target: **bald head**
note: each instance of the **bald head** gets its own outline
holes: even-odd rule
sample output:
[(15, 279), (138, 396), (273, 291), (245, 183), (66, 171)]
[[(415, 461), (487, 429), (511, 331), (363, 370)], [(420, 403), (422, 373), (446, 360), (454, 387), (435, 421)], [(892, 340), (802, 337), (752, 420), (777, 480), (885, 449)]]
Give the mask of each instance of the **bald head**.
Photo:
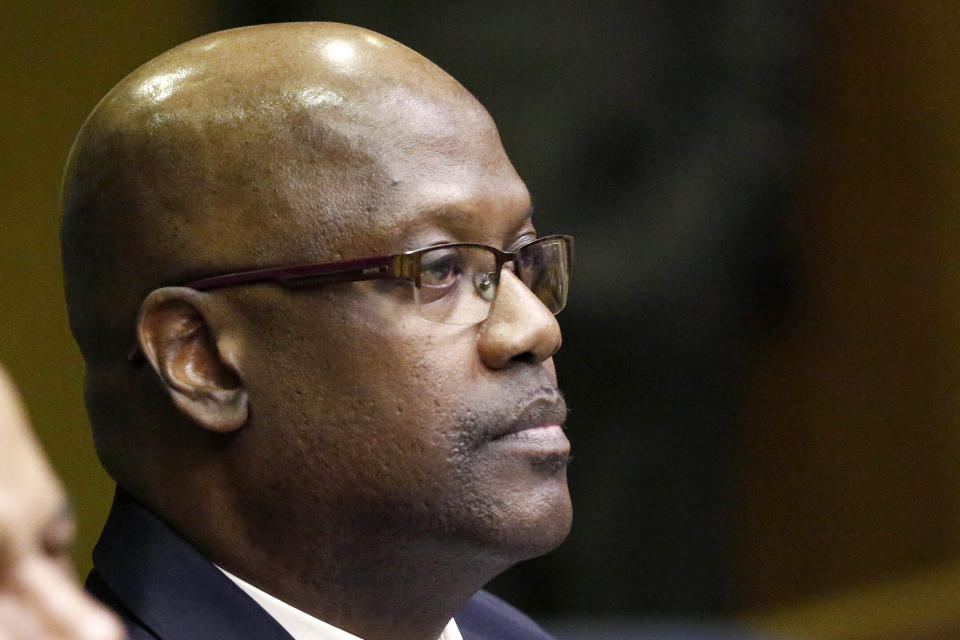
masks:
[(424, 171), (460, 188), (487, 177), (467, 171), (453, 175), (469, 163), (444, 157), (439, 169), (425, 167), (423, 157), (455, 153), (462, 158), (482, 158), (485, 165), (517, 182), (489, 114), (463, 87), (433, 63), (398, 42), (361, 28), (333, 23), (286, 23), (241, 28), (203, 36), (162, 54), (128, 75), (101, 100), (84, 124), (71, 151), (64, 178), (62, 240), (65, 292), (71, 328), (86, 362), (86, 400), (98, 453), (108, 472), (130, 488), (146, 475), (163, 475), (168, 461), (151, 454), (156, 470), (147, 472), (144, 459), (130, 452), (159, 451), (163, 442), (183, 443), (162, 429), (154, 440), (145, 439), (145, 423), (165, 424), (180, 419), (150, 376), (134, 375), (127, 357), (137, 343), (138, 311), (150, 291), (216, 273), (361, 256), (384, 251), (383, 238), (396, 237), (398, 224), (419, 214), (421, 196), (428, 195), (432, 206), (458, 193), (429, 194), (422, 184)]
[(391, 161), (419, 151), (425, 144), (440, 147), (463, 144), (458, 132), (479, 129), (488, 142), (499, 145), (492, 120), (466, 90), (433, 63), (393, 40), (360, 28), (333, 23), (290, 23), (242, 28), (211, 34), (181, 45), (142, 66), (119, 83), (94, 109), (73, 146), (64, 181), (63, 259), (70, 323), (89, 366), (119, 362), (130, 345), (137, 306), (149, 290), (209, 273), (297, 261), (315, 261), (338, 255), (340, 240), (375, 222), (391, 191), (400, 187), (404, 177), (391, 170)]
[[(164, 518), (214, 562), (300, 609), (365, 638), (432, 638), (480, 585), (514, 562), (549, 550), (565, 536), (571, 521), (565, 469), (569, 445), (560, 427), (565, 414), (551, 359), (562, 341), (556, 320), (520, 270), (503, 269), (495, 283), (457, 262), (462, 252), (490, 257), (537, 246), (528, 191), (507, 158), (490, 117), (470, 94), (435, 65), (401, 45), (365, 30), (336, 24), (280, 24), (216, 33), (175, 48), (132, 73), (106, 96), (84, 125), (71, 155), (64, 184), (63, 254), (70, 323), (87, 363), (87, 402), (99, 458), (119, 484)], [(297, 290), (265, 281), (208, 290), (176, 285), (244, 270), (393, 255), (410, 250), (430, 280), (366, 265), (342, 281)], [(472, 324), (431, 321), (421, 311), (481, 304), (487, 315)], [(137, 367), (125, 357), (136, 344), (147, 365)], [(531, 254), (528, 276), (543, 262)]]

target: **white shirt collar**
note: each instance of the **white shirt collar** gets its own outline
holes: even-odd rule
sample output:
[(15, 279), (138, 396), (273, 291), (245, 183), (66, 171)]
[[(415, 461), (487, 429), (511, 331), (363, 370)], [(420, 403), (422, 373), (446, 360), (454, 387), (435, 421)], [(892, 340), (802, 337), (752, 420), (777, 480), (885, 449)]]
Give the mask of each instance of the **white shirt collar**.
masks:
[[(280, 600), (244, 581), (221, 568), (217, 567), (221, 571), (258, 604), (286, 630), (296, 640), (363, 640), (356, 636), (322, 621)], [(451, 618), (438, 640), (463, 640), (455, 621)]]

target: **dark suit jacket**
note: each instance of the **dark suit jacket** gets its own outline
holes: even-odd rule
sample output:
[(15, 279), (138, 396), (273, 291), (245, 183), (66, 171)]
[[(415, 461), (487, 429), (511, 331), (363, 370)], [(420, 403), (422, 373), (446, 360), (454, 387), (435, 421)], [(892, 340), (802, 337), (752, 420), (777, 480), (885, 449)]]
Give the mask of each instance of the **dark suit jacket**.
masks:
[[(93, 554), (94, 568), (87, 580), (87, 589), (123, 618), (131, 640), (292, 640), (288, 633), (268, 614), (188, 543), (158, 518), (119, 488), (110, 515)], [(526, 616), (489, 593), (482, 591), (477, 593), (454, 618), (465, 640), (554, 640)]]

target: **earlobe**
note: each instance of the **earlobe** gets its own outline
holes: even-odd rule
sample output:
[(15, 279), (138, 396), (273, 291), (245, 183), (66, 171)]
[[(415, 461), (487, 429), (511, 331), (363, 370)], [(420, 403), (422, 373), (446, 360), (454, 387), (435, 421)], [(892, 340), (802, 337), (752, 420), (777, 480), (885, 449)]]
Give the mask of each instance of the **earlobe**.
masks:
[(213, 432), (224, 433), (236, 430), (245, 424), (248, 416), (248, 397), (240, 379), (219, 350), (204, 314), (204, 294), (184, 287), (166, 287), (152, 292), (141, 305), (137, 323), (138, 337), (144, 356), (156, 373), (176, 406), (200, 426)]

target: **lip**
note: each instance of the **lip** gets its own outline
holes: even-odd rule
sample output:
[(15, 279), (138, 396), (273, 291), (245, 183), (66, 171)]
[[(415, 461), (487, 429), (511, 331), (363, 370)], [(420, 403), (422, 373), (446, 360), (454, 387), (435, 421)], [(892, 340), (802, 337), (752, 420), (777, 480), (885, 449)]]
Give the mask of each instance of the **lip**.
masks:
[(553, 476), (567, 467), (571, 459), (570, 454), (571, 446), (560, 424), (545, 424), (512, 431), (491, 441), (489, 445), (495, 450), (519, 456), (529, 462), (536, 471)]
[(528, 404), (511, 420), (502, 429), (491, 435), (490, 441), (512, 441), (549, 442), (566, 441), (562, 426), (566, 420), (567, 410), (564, 400), (559, 394), (548, 397), (541, 397)]
[(519, 431), (515, 431), (495, 439), (498, 442), (513, 442), (544, 446), (563, 443), (569, 448), (569, 444), (561, 426), (553, 424), (554, 425), (545, 425), (527, 428)]

